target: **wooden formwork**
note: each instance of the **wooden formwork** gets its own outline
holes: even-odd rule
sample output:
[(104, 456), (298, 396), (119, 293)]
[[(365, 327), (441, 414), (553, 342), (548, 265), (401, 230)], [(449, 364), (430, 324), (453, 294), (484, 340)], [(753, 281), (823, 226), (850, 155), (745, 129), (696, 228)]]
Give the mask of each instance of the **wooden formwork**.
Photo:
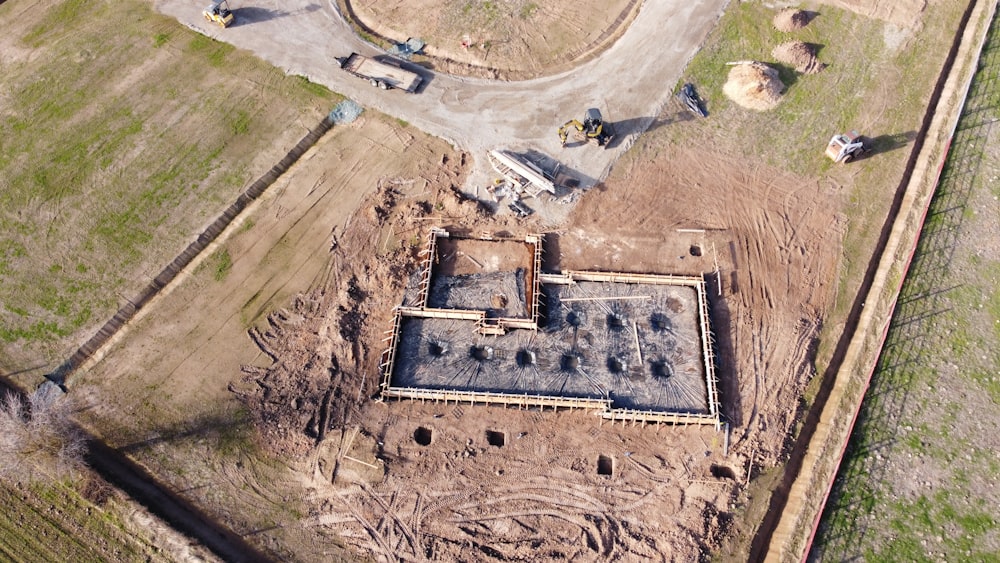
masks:
[(701, 280), (696, 286), (699, 310), (698, 315), (699, 326), (701, 334), (702, 352), (705, 369), (705, 379), (707, 391), (707, 398), (709, 411), (716, 421), (716, 427), (719, 423), (720, 414), (715, 367), (714, 348), (712, 344), (713, 339), (709, 321), (709, 315), (705, 281)]
[(540, 284), (540, 278), (542, 270), (542, 239), (541, 235), (529, 235), (525, 237), (525, 241), (529, 246), (533, 247), (533, 263), (531, 268), (528, 273), (529, 277), (527, 285), (527, 290), (531, 292), (527, 299), (530, 309), (529, 314), (529, 318), (536, 330), (539, 314)]
[(633, 410), (629, 409), (610, 409), (600, 415), (605, 420), (637, 423), (668, 424), (678, 425), (683, 424), (710, 424), (719, 427), (719, 418), (717, 414), (693, 413)]
[[(720, 428), (720, 411), (715, 370), (712, 334), (709, 322), (707, 297), (704, 278), (697, 276), (684, 276), (605, 272), (567, 271), (557, 274), (542, 274), (542, 235), (527, 235), (522, 241), (532, 249), (532, 258), (527, 281), (529, 319), (511, 318), (487, 319), (486, 311), (428, 308), (427, 303), (436, 255), (437, 237), (452, 237), (446, 230), (436, 228), (431, 231), (428, 247), (423, 251), (422, 274), (417, 307), (396, 307), (392, 327), (384, 341), (389, 344), (380, 364), (381, 376), (381, 398), (413, 399), (474, 404), (496, 404), (518, 408), (541, 407), (595, 410), (604, 420), (638, 423), (671, 424), (710, 424)], [(707, 413), (672, 412), (626, 409), (613, 409), (611, 398), (596, 399), (590, 398), (437, 389), (392, 387), (391, 380), (395, 365), (403, 317), (450, 319), (472, 321), (475, 325), (475, 331), (483, 335), (504, 335), (509, 329), (537, 330), (542, 284), (573, 285), (580, 281), (680, 286), (693, 288), (697, 296), (697, 322), (701, 340), (707, 395)], [(489, 233), (477, 233), (476, 240), (499, 240)]]
[(383, 343), (388, 342), (389, 347), (383, 352), (380, 364), (380, 368), (381, 378), (380, 387), (383, 393), (390, 387), (392, 374), (394, 369), (396, 353), (398, 348), (399, 337), (403, 313), (402, 308), (396, 308), (393, 317), (393, 325), (386, 338), (383, 339)]
[(511, 407), (527, 408), (532, 407), (559, 409), (579, 409), (599, 411), (602, 415), (610, 409), (611, 399), (603, 399), (566, 397), (543, 395), (515, 394), (438, 389), (410, 388), (392, 388), (383, 389), (382, 396), (388, 398), (413, 399), (440, 402), (449, 402), (475, 404), (496, 404)]
[(431, 283), (433, 266), (435, 261), (436, 255), (437, 237), (450, 237), (449, 233), (443, 229), (437, 228), (431, 229), (427, 247), (421, 253), (423, 257), (420, 264), (421, 274), (417, 303), (417, 307), (422, 308), (426, 307)]
[(695, 276), (661, 275), (612, 272), (593, 272), (569, 270), (563, 272), (561, 277), (571, 279), (570, 283), (580, 281), (585, 281), (619, 283), (637, 283), (655, 285), (666, 285), (694, 287), (700, 284), (704, 285), (703, 277)]

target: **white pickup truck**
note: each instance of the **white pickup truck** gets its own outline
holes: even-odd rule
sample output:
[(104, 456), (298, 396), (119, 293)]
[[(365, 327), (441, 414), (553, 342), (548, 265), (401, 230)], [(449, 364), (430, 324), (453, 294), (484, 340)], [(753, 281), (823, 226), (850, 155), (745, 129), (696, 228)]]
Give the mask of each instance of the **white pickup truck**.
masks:
[(367, 80), (373, 85), (384, 90), (397, 89), (411, 93), (415, 92), (422, 81), (422, 77), (416, 73), (402, 68), (402, 62), (387, 56), (376, 59), (363, 56), (357, 53), (353, 53), (347, 57), (339, 60), (341, 68), (354, 75)]

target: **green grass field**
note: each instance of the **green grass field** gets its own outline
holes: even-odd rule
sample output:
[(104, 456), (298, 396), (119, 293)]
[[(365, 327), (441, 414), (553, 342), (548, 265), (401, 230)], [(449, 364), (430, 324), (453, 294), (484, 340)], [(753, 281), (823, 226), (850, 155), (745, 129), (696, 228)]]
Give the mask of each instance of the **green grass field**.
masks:
[(41, 364), (51, 366), (65, 358), (78, 338), (94, 330), (196, 235), (198, 230), (295, 141), (304, 128), (289, 127), (300, 120), (310, 126), (334, 104), (334, 94), (299, 77), (289, 77), (244, 52), (188, 30), (137, 1), (112, 3), (75, 1), (48, 2), (24, 13), (15, 13), (16, 3), (0, 4), (0, 18), (15, 49), (32, 55), (0, 62), (5, 101), (0, 116), (0, 304), (0, 369), (14, 371)]
[(13, 484), (0, 480), (0, 502), (5, 508), (0, 513), (0, 558), (9, 561), (73, 561), (77, 562), (124, 561), (166, 561), (170, 559), (134, 529), (128, 529), (116, 512), (122, 506), (117, 499), (106, 498), (104, 508), (81, 496), (74, 485), (60, 482), (23, 484)]
[(995, 19), (942, 174), (875, 373), (844, 459), (814, 547), (815, 560), (918, 561), (997, 561), (1000, 550), (997, 507), (1000, 497), (993, 483), (1000, 471), (997, 454), (1000, 423), (1000, 299), (1000, 252), (994, 240), (999, 212), (995, 179), (1000, 160), (999, 134), (993, 124), (997, 92), (995, 76), (1000, 63), (1000, 26)]

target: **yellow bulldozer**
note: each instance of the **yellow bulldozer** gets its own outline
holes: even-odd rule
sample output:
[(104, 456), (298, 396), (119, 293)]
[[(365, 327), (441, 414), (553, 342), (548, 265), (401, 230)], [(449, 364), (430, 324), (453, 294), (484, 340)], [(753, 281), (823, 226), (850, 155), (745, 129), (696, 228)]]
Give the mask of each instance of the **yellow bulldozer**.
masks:
[(233, 23), (235, 18), (232, 11), (229, 7), (227, 0), (214, 0), (212, 4), (203, 10), (203, 16), (210, 22), (215, 23), (224, 28), (228, 27)]

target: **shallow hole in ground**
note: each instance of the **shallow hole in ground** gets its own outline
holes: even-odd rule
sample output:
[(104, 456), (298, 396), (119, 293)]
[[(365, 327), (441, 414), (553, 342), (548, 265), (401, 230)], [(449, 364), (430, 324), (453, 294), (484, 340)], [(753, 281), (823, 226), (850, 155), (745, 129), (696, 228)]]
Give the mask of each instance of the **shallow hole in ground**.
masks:
[(436, 357), (441, 357), (447, 354), (448, 350), (448, 345), (444, 342), (436, 341), (429, 343), (429, 352), (431, 356)]
[(570, 310), (566, 316), (566, 320), (568, 324), (574, 327), (578, 328), (584, 325), (586, 321), (586, 316), (582, 311), (574, 310)]
[(505, 433), (501, 431), (486, 430), (486, 438), (489, 445), (497, 447), (503, 447), (506, 441), (506, 437)]
[(566, 371), (572, 371), (578, 369), (580, 362), (580, 356), (573, 354), (564, 354), (561, 359), (560, 364), (562, 369)]
[(627, 371), (627, 365), (620, 358), (613, 356), (609, 356), (607, 362), (607, 366), (609, 371), (614, 374), (621, 374)]
[(535, 351), (526, 349), (522, 349), (517, 352), (516, 361), (518, 367), (525, 368), (535, 365), (537, 360)]
[(735, 480), (736, 476), (735, 471), (729, 466), (718, 464), (711, 464), (710, 471), (712, 476), (717, 478)]
[(614, 461), (612, 457), (604, 455), (599, 455), (597, 462), (597, 473), (600, 475), (605, 475), (609, 476), (613, 475)]
[(670, 378), (673, 374), (673, 369), (670, 363), (665, 360), (651, 361), (651, 367), (652, 373), (655, 377), (664, 378)]
[(626, 322), (623, 314), (617, 313), (610, 313), (607, 317), (607, 325), (610, 330), (620, 330), (624, 329)]
[(650, 317), (650, 324), (652, 329), (656, 332), (668, 332), (672, 331), (672, 323), (669, 317), (665, 314), (661, 312), (653, 312)]
[(700, 246), (698, 245), (691, 245), (690, 249), (689, 250), (691, 256), (698, 257), (702, 256), (702, 250)]
[(481, 362), (492, 360), (494, 356), (494, 349), (489, 346), (478, 345), (476, 346), (472, 346), (470, 350), (470, 356), (475, 360)]
[(423, 446), (427, 446), (431, 444), (432, 440), (433, 433), (431, 429), (421, 426), (416, 429), (414, 433), (414, 439), (418, 444)]

